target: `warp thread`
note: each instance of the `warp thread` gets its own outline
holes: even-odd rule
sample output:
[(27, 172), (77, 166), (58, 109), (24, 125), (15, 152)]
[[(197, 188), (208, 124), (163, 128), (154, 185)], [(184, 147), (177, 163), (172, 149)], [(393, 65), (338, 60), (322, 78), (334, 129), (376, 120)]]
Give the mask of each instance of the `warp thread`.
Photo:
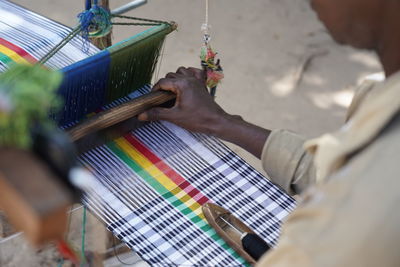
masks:
[[(72, 39), (81, 32), (84, 41), (83, 44), (83, 51), (87, 52), (89, 45), (89, 38), (100, 38), (108, 35), (111, 31), (113, 25), (143, 26), (159, 26), (163, 24), (168, 25), (172, 25), (171, 22), (149, 19), (127, 16), (117, 15), (113, 15), (106, 9), (97, 5), (97, 0), (95, 0), (93, 6), (90, 1), (86, 1), (86, 10), (77, 15), (79, 24), (58, 44), (49, 51), (37, 64), (44, 64), (61, 49)], [(138, 22), (112, 22), (112, 18), (120, 18)]]
[(69, 213), (69, 217), (67, 231), (64, 240), (59, 240), (57, 243), (57, 248), (59, 252), (62, 257), (58, 260), (58, 267), (62, 267), (66, 259), (70, 261), (77, 266), (84, 266), (87, 262), (85, 251), (86, 234), (87, 214), (87, 210), (86, 206), (83, 206), (82, 222), (81, 229), (82, 227), (81, 238), (81, 247), (80, 256), (72, 247), (67, 240), (71, 221), (72, 213), (72, 206)]
[(86, 225), (87, 217), (86, 212), (87, 214), (87, 210), (86, 206), (83, 206), (82, 224), (82, 228), (81, 245), (81, 263), (84, 264), (87, 262), (85, 253), (85, 249), (86, 231)]

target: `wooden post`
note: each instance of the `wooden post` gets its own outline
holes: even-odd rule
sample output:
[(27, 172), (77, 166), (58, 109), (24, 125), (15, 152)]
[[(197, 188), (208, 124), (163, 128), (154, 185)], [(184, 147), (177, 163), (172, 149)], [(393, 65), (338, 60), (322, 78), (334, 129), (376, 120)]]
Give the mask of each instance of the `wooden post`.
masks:
[(67, 212), (69, 207), (73, 201), (73, 195), (53, 173), (46, 164), (39, 160), (35, 155), (30, 152), (16, 149), (0, 148), (0, 207), (5, 213), (10, 221), (17, 230), (23, 230), (27, 238), (34, 244), (39, 245), (54, 240), (62, 238), (66, 229), (67, 221)]
[[(111, 31), (108, 35), (100, 38), (91, 38), (91, 42), (100, 49), (104, 49), (112, 45), (111, 36)], [(109, 4), (109, 0), (99, 0), (99, 5), (107, 10), (110, 10)]]

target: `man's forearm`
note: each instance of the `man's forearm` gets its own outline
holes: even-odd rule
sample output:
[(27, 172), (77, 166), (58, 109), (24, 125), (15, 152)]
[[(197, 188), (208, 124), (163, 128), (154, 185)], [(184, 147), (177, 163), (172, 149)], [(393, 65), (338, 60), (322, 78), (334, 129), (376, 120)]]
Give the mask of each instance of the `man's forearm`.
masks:
[(235, 144), (241, 147), (249, 152), (255, 156), (261, 158), (262, 151), (265, 143), (271, 131), (252, 124), (245, 121), (239, 116), (229, 115), (228, 114), (223, 117), (217, 127), (214, 131), (214, 135), (221, 139)]
[(214, 135), (222, 139), (240, 146), (257, 157), (261, 158), (263, 147), (270, 133), (270, 131), (244, 121), (241, 117), (229, 115), (217, 104), (209, 93), (204, 83), (204, 72), (199, 69), (180, 67), (176, 73), (171, 73), (167, 74), (166, 78), (160, 79), (152, 90), (164, 90), (173, 92), (176, 96), (176, 100), (173, 108), (163, 108), (157, 107), (140, 114), (138, 118), (143, 121), (165, 120), (173, 123), (190, 131)]

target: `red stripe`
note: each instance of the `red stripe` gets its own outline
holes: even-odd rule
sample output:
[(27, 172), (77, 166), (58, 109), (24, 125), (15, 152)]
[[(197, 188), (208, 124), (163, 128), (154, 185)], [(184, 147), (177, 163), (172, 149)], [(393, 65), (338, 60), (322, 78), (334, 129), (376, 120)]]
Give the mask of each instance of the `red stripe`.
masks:
[(205, 196), (197, 189), (194, 187), (179, 174), (171, 168), (164, 162), (152, 152), (142, 143), (133, 135), (129, 134), (124, 136), (125, 139), (151, 162), (162, 172), (167, 176), (184, 191), (193, 198), (201, 205), (205, 204), (210, 200)]
[(26, 51), (20, 47), (14, 44), (13, 44), (2, 38), (0, 38), (0, 45), (2, 45), (17, 53), (19, 55), (24, 58), (29, 62), (31, 63), (35, 63), (38, 61)]

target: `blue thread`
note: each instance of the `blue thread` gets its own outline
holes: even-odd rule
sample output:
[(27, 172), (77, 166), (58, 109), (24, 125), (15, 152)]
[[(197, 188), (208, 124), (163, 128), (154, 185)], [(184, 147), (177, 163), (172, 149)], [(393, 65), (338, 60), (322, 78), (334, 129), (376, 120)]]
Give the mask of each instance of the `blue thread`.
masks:
[(83, 38), (83, 51), (86, 52), (88, 51), (89, 47), (89, 29), (94, 16), (93, 12), (91, 12), (92, 8), (91, 8), (88, 10), (84, 11), (79, 14), (78, 15), (79, 22), (80, 24), (80, 28), (81, 34)]
[(86, 47), (89, 37), (101, 37), (105, 36), (110, 33), (112, 27), (111, 16), (110, 12), (103, 8), (104, 7), (97, 6), (96, 0), (93, 5), (90, 9), (80, 13), (78, 17), (81, 29), (82, 37), (85, 39)]
[(54, 117), (60, 126), (65, 126), (71, 123), (73, 123), (83, 118), (88, 114), (96, 111), (103, 106), (108, 103), (106, 97), (109, 80), (111, 56), (109, 51), (105, 50), (95, 55), (66, 67), (61, 70), (64, 76), (63, 81), (57, 93), (64, 99), (64, 108)]

